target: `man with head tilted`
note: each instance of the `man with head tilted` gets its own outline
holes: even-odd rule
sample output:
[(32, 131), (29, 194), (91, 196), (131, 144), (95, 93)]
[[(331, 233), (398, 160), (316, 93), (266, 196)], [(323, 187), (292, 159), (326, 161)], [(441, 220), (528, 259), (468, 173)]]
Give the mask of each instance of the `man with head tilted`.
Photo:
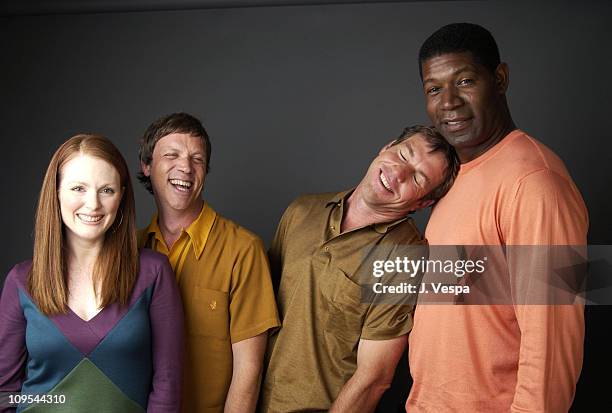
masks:
[[(423, 303), (421, 296), (415, 314), (414, 328), (409, 339), (409, 363), (414, 382), (406, 406), (407, 412), (565, 412), (571, 405), (582, 362), (584, 322), (582, 305), (531, 300), (536, 272), (548, 276), (548, 263), (535, 256), (546, 246), (585, 246), (588, 223), (587, 211), (581, 196), (563, 163), (550, 149), (515, 126), (505, 96), (509, 81), (509, 66), (501, 61), (496, 42), (487, 30), (475, 24), (459, 23), (441, 27), (423, 43), (418, 55), (427, 112), (436, 128), (456, 150), (461, 162), (461, 169), (453, 187), (433, 210), (425, 232), (432, 252), (439, 246), (503, 246), (502, 260), (508, 276), (499, 285), (507, 285), (508, 300), (497, 305), (439, 305)], [(482, 278), (491, 281), (493, 274), (487, 273)]]
[[(390, 385), (396, 365), (406, 346), (406, 334), (411, 330), (413, 306), (402, 302), (375, 301), (367, 298), (368, 283), (372, 281), (372, 257), (382, 258), (392, 265), (394, 258), (409, 258), (422, 253), (424, 242), (408, 213), (431, 205), (447, 191), (457, 173), (458, 161), (453, 149), (432, 128), (414, 127), (405, 130), (399, 138), (386, 145), (372, 162), (356, 189), (342, 192), (303, 196), (292, 203), (283, 215), (270, 249), (270, 259), (274, 280), (281, 278), (277, 298), (283, 327), (272, 336), (267, 353), (267, 369), (262, 391), (261, 412), (331, 411), (336, 412), (372, 412), (385, 389)], [(420, 246), (407, 251), (403, 246)]]
[(139, 232), (139, 246), (150, 248), (167, 255), (174, 271), (180, 288), (185, 312), (186, 350), (184, 385), (182, 404), (184, 412), (254, 412), (259, 391), (263, 354), (266, 346), (268, 330), (279, 325), (267, 260), (261, 240), (250, 232), (216, 213), (202, 198), (204, 182), (209, 170), (211, 150), (209, 137), (199, 120), (185, 113), (176, 113), (161, 118), (150, 125), (141, 140), (139, 153), (141, 168), (140, 180), (154, 196), (158, 211), (147, 228)]

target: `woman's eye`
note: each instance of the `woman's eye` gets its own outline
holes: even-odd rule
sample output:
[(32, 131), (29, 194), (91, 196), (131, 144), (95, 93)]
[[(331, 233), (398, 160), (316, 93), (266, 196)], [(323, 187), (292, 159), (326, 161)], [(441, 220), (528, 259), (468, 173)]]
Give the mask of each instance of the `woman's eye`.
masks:
[(101, 192), (105, 194), (113, 194), (116, 192), (111, 188), (108, 187), (103, 189), (102, 190)]
[(85, 191), (84, 190), (83, 186), (75, 186), (71, 188), (72, 191), (81, 192)]

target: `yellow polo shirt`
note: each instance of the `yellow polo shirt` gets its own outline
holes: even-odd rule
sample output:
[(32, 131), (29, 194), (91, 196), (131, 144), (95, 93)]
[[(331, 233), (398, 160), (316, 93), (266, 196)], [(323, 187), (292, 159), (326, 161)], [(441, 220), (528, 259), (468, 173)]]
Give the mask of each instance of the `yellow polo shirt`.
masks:
[(220, 216), (205, 203), (198, 218), (184, 230), (170, 250), (166, 245), (158, 225), (157, 214), (153, 217), (148, 227), (139, 232), (139, 247), (146, 247), (167, 255), (175, 273), (182, 295), (185, 314), (186, 348), (184, 386), (182, 403), (183, 411), (205, 413), (222, 412), (232, 376), (233, 361), (231, 344), (256, 336), (272, 328), (280, 326), (270, 276), (269, 267), (263, 243), (257, 236), (233, 222)]

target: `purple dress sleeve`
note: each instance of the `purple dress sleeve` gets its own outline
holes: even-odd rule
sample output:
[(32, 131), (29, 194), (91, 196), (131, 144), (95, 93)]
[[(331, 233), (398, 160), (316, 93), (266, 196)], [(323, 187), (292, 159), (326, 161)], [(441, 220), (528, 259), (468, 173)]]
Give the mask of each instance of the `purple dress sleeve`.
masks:
[[(0, 392), (20, 392), (25, 373), (25, 366), (27, 358), (27, 354), (25, 338), (26, 321), (20, 304), (17, 278), (20, 266), (15, 266), (9, 273), (6, 278), (0, 301)], [(0, 404), (0, 413), (14, 412), (16, 408), (2, 407)]]
[(150, 308), (150, 316), (152, 333), (153, 369), (152, 389), (148, 401), (147, 413), (162, 413), (180, 412), (180, 405), (182, 393), (183, 360), (184, 348), (184, 331), (183, 310), (179, 290), (175, 280), (174, 274), (167, 259), (163, 257), (161, 261), (160, 271), (155, 282)]

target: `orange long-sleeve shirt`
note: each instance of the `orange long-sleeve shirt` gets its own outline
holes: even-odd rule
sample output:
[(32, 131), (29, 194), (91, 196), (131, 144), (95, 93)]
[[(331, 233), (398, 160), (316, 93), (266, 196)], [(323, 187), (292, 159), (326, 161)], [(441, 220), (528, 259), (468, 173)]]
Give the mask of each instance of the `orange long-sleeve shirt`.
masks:
[[(506, 305), (445, 305), (423, 304), (417, 306), (413, 330), (409, 339), (409, 364), (414, 383), (405, 407), (409, 412), (566, 412), (571, 405), (582, 365), (584, 332), (583, 305), (540, 305), (511, 303)], [(586, 245), (588, 214), (581, 196), (562, 162), (551, 150), (519, 130), (515, 130), (481, 156), (463, 165), (453, 188), (434, 208), (425, 233), (430, 245)], [(512, 274), (510, 269), (510, 277), (528, 277), (528, 274)]]

